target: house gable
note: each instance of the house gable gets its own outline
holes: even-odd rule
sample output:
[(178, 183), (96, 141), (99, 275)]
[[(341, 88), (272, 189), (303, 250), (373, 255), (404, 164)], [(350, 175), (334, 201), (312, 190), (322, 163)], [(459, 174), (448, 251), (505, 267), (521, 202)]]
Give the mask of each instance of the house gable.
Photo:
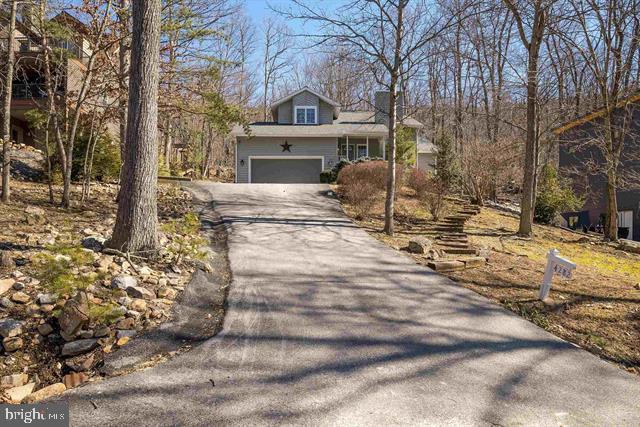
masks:
[(339, 104), (323, 96), (308, 88), (304, 88), (281, 99), (272, 105), (272, 113), (274, 121), (280, 124), (295, 124), (296, 107), (312, 107), (316, 109), (316, 116), (317, 124), (332, 124), (339, 114)]

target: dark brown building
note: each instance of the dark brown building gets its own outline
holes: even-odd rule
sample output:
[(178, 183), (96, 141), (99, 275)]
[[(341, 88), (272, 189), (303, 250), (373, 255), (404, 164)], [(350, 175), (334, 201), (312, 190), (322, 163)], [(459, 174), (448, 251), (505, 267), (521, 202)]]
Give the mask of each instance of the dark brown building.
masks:
[[(581, 212), (565, 212), (563, 216), (571, 228), (599, 231), (604, 223), (606, 212), (606, 162), (601, 148), (604, 135), (603, 119), (605, 110), (598, 110), (565, 124), (554, 131), (558, 138), (559, 152), (559, 168), (562, 175), (572, 178), (575, 193), (585, 196), (585, 204)], [(621, 164), (618, 169), (620, 180), (617, 193), (619, 237), (640, 241), (640, 93), (623, 100), (618, 104), (614, 114), (614, 124), (617, 129), (624, 129), (625, 137), (621, 158)]]

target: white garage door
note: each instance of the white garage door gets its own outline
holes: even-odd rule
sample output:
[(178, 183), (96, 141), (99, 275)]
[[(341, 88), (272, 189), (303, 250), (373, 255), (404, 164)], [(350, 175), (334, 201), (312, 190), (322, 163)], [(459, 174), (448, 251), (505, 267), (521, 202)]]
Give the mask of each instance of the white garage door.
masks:
[(319, 183), (323, 165), (323, 158), (250, 158), (249, 182), (254, 183)]

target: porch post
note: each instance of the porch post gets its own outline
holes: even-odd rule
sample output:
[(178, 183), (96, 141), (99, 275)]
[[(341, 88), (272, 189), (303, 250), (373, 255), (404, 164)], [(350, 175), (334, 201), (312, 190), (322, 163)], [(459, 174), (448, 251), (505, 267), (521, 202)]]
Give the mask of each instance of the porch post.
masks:
[(349, 155), (349, 138), (347, 134), (346, 136), (346, 156), (348, 161), (351, 161), (351, 159)]

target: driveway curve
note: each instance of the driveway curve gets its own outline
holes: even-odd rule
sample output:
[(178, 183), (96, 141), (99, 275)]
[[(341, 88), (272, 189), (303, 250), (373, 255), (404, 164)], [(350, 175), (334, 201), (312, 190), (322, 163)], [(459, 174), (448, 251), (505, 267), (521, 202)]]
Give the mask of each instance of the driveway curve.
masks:
[(554, 336), (377, 242), (345, 217), (335, 199), (324, 196), (328, 187), (317, 185), (256, 185), (195, 183), (190, 187), (197, 197), (212, 203), (229, 228), (229, 257), (233, 275), (223, 333), (188, 352), (154, 368), (73, 390), (63, 397), (71, 402), (72, 425), (274, 425), (640, 425), (640, 379)]

